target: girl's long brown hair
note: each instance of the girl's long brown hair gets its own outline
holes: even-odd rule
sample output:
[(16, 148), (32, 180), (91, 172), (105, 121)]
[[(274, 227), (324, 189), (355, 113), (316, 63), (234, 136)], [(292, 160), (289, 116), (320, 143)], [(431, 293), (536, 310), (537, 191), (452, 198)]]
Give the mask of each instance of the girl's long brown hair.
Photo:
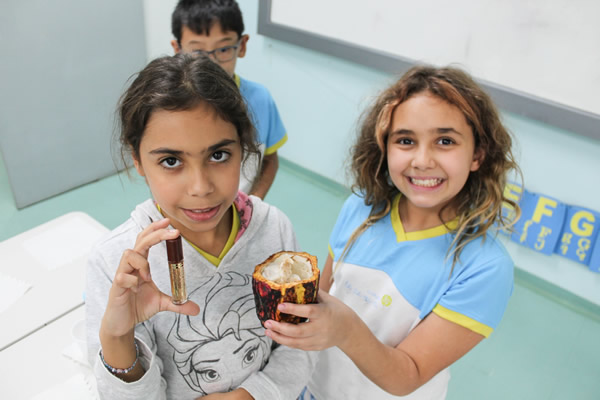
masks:
[[(338, 262), (342, 260), (355, 241), (365, 230), (390, 212), (393, 198), (399, 192), (390, 180), (387, 165), (387, 141), (393, 111), (400, 104), (417, 94), (427, 92), (457, 107), (464, 115), (473, 132), (476, 151), (480, 151), (483, 156), (480, 168), (470, 173), (465, 185), (448, 206), (456, 207), (458, 225), (451, 231), (455, 236), (447, 254), (453, 256), (453, 268), (465, 246), (472, 241), (485, 235), (494, 224), (500, 229), (510, 229), (520, 215), (520, 209), (517, 203), (503, 195), (508, 173), (511, 169), (521, 176), (520, 170), (513, 157), (511, 136), (501, 122), (498, 111), (490, 98), (468, 74), (459, 69), (451, 67), (438, 68), (429, 66), (416, 66), (407, 71), (397, 82), (383, 92), (363, 117), (359, 135), (351, 151), (351, 170), (354, 180), (352, 191), (363, 198), (366, 205), (371, 206), (370, 215), (352, 234)], [(509, 218), (502, 213), (503, 204), (514, 209), (513, 217)], [(440, 220), (444, 208), (439, 212)]]

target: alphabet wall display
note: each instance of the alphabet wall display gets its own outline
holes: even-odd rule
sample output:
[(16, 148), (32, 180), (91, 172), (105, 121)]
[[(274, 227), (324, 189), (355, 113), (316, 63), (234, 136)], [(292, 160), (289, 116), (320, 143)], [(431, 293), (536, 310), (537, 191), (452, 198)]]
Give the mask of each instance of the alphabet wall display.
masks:
[[(521, 216), (515, 225), (510, 237), (512, 241), (541, 253), (549, 255), (554, 253), (585, 265), (592, 271), (600, 273), (600, 213), (586, 208), (565, 204), (554, 198), (540, 194), (527, 191), (519, 185), (514, 183), (509, 183), (505, 188), (504, 192), (507, 197), (518, 202), (521, 208)], [(514, 218), (514, 209), (506, 205), (503, 214), (509, 218)]]

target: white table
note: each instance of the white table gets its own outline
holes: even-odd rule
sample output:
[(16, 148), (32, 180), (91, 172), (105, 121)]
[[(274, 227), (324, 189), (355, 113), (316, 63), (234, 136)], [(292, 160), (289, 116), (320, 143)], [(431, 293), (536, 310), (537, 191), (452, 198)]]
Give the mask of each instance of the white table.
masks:
[[(45, 392), (44, 399), (78, 400), (97, 399), (97, 394), (91, 368), (68, 357), (63, 354), (66, 349), (75, 350), (77, 346), (69, 347), (74, 341), (71, 335), (71, 329), (79, 321), (84, 319), (84, 307), (81, 306), (61, 317), (37, 331), (0, 352), (0, 376), (2, 376), (0, 387), (0, 399), (14, 400), (31, 399)], [(77, 392), (75, 389), (85, 386), (85, 390)], [(80, 354), (67, 351), (71, 354)], [(81, 383), (76, 386), (75, 382)]]
[[(0, 243), (0, 273), (30, 284), (31, 288), (7, 309), (0, 313), (0, 354), (24, 338), (58, 318), (82, 305), (85, 285), (85, 264), (91, 247), (108, 229), (87, 214), (80, 212), (71, 212)], [(30, 376), (38, 380), (39, 371)]]

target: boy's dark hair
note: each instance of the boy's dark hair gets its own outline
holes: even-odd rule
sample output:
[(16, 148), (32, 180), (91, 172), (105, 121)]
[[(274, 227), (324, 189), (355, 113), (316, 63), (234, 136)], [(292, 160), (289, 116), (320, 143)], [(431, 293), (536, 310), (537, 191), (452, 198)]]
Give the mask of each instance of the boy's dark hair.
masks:
[(244, 31), (244, 24), (242, 14), (240, 8), (235, 0), (179, 0), (172, 15), (172, 32), (178, 43), (181, 44), (183, 27), (186, 26), (195, 33), (208, 35), (211, 27), (215, 22), (219, 23), (223, 31), (235, 31), (240, 38)]
[(120, 129), (121, 154), (124, 161), (128, 154), (138, 160), (140, 145), (147, 124), (153, 112), (160, 110), (177, 111), (190, 110), (201, 104), (206, 104), (213, 108), (219, 117), (235, 126), (245, 158), (251, 153), (258, 153), (253, 125), (248, 114), (245, 102), (234, 80), (218, 65), (205, 56), (192, 53), (180, 53), (173, 56), (165, 56), (151, 61), (137, 76), (121, 97), (118, 106)]

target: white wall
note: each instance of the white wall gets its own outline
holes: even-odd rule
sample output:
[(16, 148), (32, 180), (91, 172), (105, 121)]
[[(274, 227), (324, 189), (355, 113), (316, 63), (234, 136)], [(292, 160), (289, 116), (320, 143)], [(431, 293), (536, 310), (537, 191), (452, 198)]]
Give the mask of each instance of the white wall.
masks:
[[(289, 135), (289, 142), (279, 150), (280, 156), (339, 183), (346, 184), (344, 163), (347, 158), (348, 147), (353, 141), (357, 118), (372, 98), (393, 80), (393, 76), (287, 43), (259, 36), (257, 32), (258, 0), (238, 0), (243, 13), (247, 32), (250, 36), (246, 58), (238, 61), (237, 72), (244, 77), (260, 82), (268, 87), (277, 103)], [(525, 185), (528, 190), (555, 197), (565, 203), (581, 206), (600, 211), (600, 142), (514, 115), (505, 115), (506, 124), (517, 138), (516, 153), (525, 177)], [(556, 255), (546, 256), (514, 243), (508, 243), (507, 247), (519, 267), (573, 292), (594, 303), (600, 304), (600, 275), (588, 271), (586, 267)], [(170, 18), (176, 0), (145, 0), (146, 12), (147, 52), (150, 59), (162, 54), (170, 54)]]
[(148, 61), (163, 55), (169, 55), (173, 52), (169, 42), (173, 38), (171, 32), (171, 15), (178, 0), (144, 0), (144, 13), (146, 40), (146, 46)]

